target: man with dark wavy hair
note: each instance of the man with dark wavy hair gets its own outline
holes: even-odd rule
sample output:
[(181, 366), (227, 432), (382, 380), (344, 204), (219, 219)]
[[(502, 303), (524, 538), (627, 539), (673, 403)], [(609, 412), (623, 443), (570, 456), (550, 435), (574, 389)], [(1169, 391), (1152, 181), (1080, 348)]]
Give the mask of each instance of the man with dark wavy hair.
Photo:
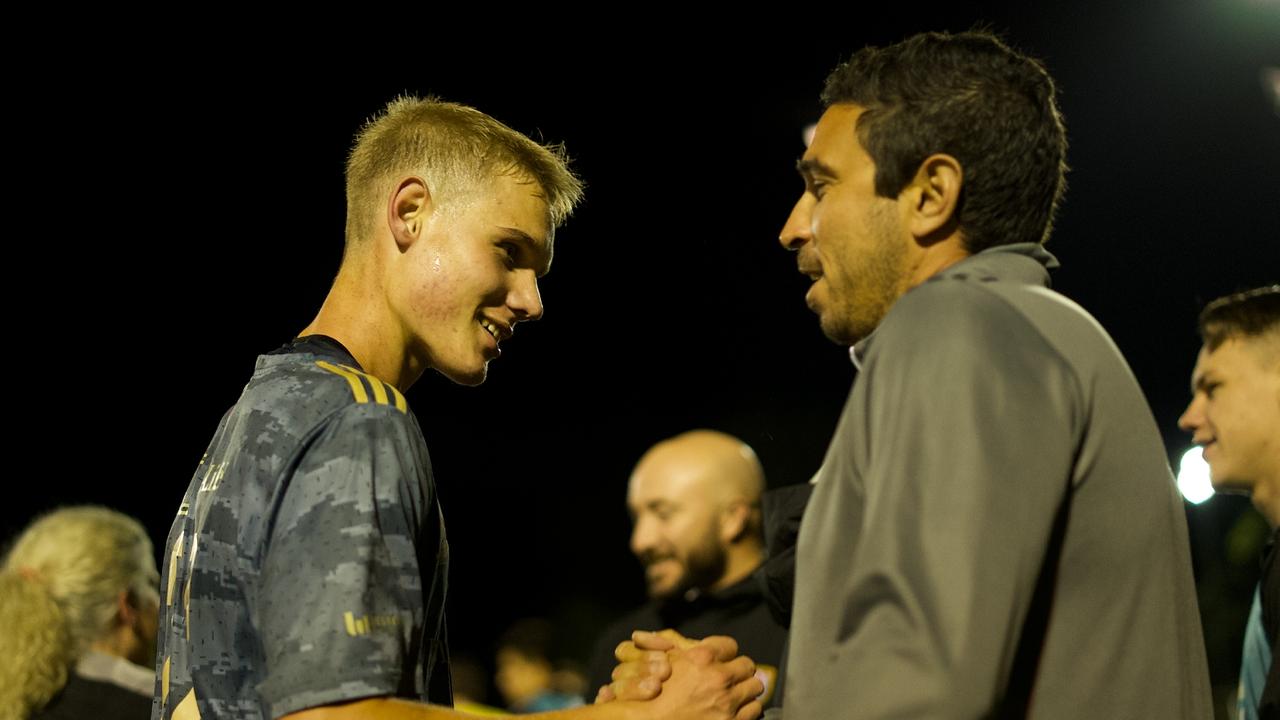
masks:
[(987, 33), (918, 34), (894, 46), (862, 49), (830, 75), (822, 97), (827, 108), (799, 168), (806, 185), (779, 237), (813, 283), (805, 298), (830, 339), (850, 349), (859, 373), (821, 470), (800, 534), (785, 711), (789, 719), (843, 717), (1210, 718), (1210, 693), (1183, 511), (1153, 417), (1132, 373), (1108, 336), (1083, 309), (1047, 288), (1055, 259), (1043, 248), (1064, 189), (1066, 139), (1052, 80), (1042, 65)]
[(1280, 527), (1280, 284), (1222, 297), (1208, 304), (1198, 319), (1203, 344), (1192, 375), (1192, 399), (1178, 424), (1193, 435), (1194, 442), (1203, 447), (1203, 456), (1210, 469), (1210, 480), (1217, 490), (1247, 493), (1273, 529), (1271, 544), (1264, 561), (1263, 576), (1255, 595), (1246, 630), (1237, 710), (1241, 720), (1280, 717), (1280, 664), (1272, 662), (1272, 651), (1280, 645), (1280, 566), (1275, 553), (1276, 528)]
[(1043, 248), (1064, 189), (1066, 139), (1052, 80), (1042, 65), (985, 32), (919, 34), (889, 47), (862, 49), (830, 75), (823, 96), (826, 110), (798, 167), (805, 186), (779, 236), (812, 284), (805, 297), (828, 338), (848, 349), (859, 372), (819, 473), (799, 531), (783, 713), (787, 720), (910, 718), (1128, 718), (1212, 718), (1209, 683), (1183, 509), (1154, 419), (1133, 374), (1109, 337), (1083, 309), (1047, 288), (1054, 257)]

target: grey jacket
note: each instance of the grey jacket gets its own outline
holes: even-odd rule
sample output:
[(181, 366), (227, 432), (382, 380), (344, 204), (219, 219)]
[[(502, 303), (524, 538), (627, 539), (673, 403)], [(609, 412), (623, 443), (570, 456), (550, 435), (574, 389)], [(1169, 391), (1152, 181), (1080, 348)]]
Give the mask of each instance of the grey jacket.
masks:
[(1120, 718), (1211, 719), (1210, 686), (1192, 574), (1185, 516), (1153, 417), (1133, 375), (1111, 339), (1087, 312), (1047, 288), (1052, 256), (1034, 244), (992, 249), (964, 260), (903, 295), (855, 354), (861, 365), (801, 525), (784, 713), (787, 720), (1028, 717), (1040, 720)]

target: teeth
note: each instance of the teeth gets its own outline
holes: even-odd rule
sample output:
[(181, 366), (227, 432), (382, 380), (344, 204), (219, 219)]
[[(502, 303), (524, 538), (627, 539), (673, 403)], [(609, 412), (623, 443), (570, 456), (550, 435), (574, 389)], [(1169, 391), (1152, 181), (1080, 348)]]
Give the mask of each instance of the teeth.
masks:
[(496, 340), (499, 338), (499, 332), (496, 326), (486, 320), (481, 320), (480, 323), (485, 330)]

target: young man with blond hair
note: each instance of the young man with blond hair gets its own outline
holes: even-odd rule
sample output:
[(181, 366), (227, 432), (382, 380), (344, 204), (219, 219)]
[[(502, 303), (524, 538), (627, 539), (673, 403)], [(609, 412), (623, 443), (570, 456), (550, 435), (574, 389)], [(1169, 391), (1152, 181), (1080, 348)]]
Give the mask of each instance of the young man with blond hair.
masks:
[[(275, 718), (450, 718), (451, 693), (443, 612), (449, 552), (425, 441), (402, 393), (430, 368), (461, 384), (479, 385), (517, 324), (543, 316), (538, 284), (552, 261), (553, 233), (581, 197), (581, 188), (560, 148), (544, 147), (472, 108), (430, 99), (400, 98), (361, 130), (347, 165), (348, 216), (344, 257), (337, 277), (316, 318), (282, 348), (262, 356), (238, 403), (225, 415), (188, 489), (168, 539), (154, 720), (202, 717)], [(633, 700), (573, 712), (582, 720), (641, 717), (734, 718), (758, 714), (751, 663), (722, 641), (672, 660), (674, 689), (647, 703)], [(654, 695), (637, 686), (634, 698)]]

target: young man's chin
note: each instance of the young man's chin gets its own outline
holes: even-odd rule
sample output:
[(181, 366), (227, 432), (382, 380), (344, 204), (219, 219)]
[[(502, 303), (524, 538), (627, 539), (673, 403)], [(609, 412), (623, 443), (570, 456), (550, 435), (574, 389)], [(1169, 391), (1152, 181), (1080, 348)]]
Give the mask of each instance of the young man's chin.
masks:
[(488, 361), (484, 361), (478, 369), (473, 368), (461, 369), (437, 369), (440, 373), (455, 383), (460, 385), (472, 387), (481, 385), (485, 382), (487, 375)]

